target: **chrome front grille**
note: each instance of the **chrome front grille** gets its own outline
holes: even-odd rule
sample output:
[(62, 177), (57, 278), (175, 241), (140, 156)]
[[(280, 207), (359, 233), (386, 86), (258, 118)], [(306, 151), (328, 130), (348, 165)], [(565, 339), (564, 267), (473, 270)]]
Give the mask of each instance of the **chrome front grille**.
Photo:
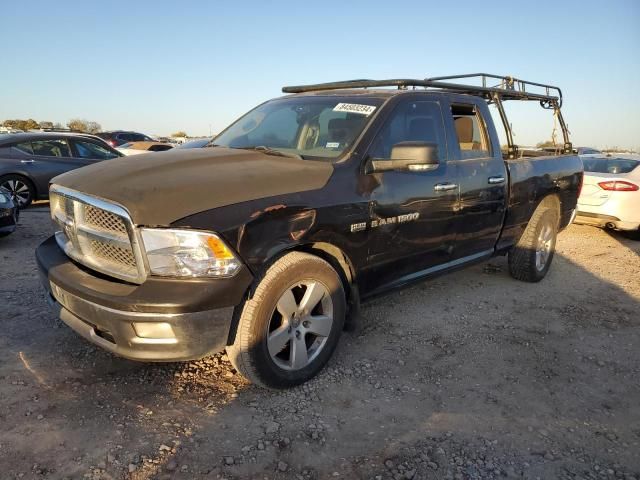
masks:
[(88, 224), (100, 229), (107, 231), (115, 231), (121, 233), (126, 234), (127, 230), (125, 222), (122, 218), (117, 215), (90, 205), (85, 205), (84, 210), (84, 221)]
[(146, 273), (135, 231), (128, 213), (121, 207), (85, 194), (54, 185), (50, 191), (50, 200), (51, 214), (54, 221), (61, 229), (56, 234), (56, 241), (69, 257), (92, 269), (110, 276), (136, 283), (143, 283)]

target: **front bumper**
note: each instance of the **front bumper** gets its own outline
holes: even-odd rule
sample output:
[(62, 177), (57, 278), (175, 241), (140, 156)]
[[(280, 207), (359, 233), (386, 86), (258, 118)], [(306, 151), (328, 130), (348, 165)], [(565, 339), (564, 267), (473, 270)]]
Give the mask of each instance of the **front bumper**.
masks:
[(54, 239), (50, 238), (39, 246), (36, 253), (41, 279), (49, 300), (63, 322), (89, 341), (117, 355), (134, 360), (149, 361), (179, 361), (199, 358), (224, 349), (227, 344), (232, 321), (234, 306), (242, 301), (244, 293), (251, 282), (251, 276), (248, 271), (242, 271), (231, 279), (196, 280), (150, 279), (142, 285), (134, 285), (96, 275), (73, 262), (59, 249)]
[(0, 207), (0, 233), (10, 233), (16, 230), (17, 223), (17, 211), (15, 207), (8, 208)]

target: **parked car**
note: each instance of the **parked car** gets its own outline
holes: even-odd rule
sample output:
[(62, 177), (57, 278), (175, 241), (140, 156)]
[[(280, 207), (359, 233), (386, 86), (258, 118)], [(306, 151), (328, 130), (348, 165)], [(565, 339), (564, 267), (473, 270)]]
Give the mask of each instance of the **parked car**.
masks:
[[(59, 231), (39, 246), (36, 255), (43, 282), (62, 320), (86, 339), (120, 356), (145, 361), (174, 361), (196, 358), (225, 349), (235, 368), (255, 383), (281, 389), (306, 381), (320, 371), (331, 356), (343, 328), (357, 313), (360, 301), (498, 255), (509, 255), (509, 271), (515, 279), (531, 282), (543, 280), (552, 263), (557, 233), (571, 223), (582, 179), (582, 162), (573, 152), (560, 109), (562, 99), (559, 89), (545, 85), (547, 93), (536, 94), (534, 84), (510, 78), (483, 75), (483, 83), (509, 82), (514, 88), (489, 88), (433, 80), (352, 81), (282, 89), (293, 95), (268, 101), (246, 114), (215, 138), (215, 146), (143, 156), (137, 161), (115, 160), (56, 177), (51, 188), (51, 212)], [(531, 100), (555, 111), (564, 132), (564, 154), (521, 158), (512, 142), (505, 161), (487, 102), (502, 108), (502, 100)], [(399, 89), (375, 89), (391, 85)]]
[(10, 192), (21, 208), (28, 206), (34, 200), (48, 198), (48, 188), (50, 180), (59, 174), (100, 161), (124, 156), (108, 145), (101, 139), (91, 135), (63, 133), (33, 132), (2, 135), (0, 139), (0, 187)]
[(200, 138), (202, 139), (197, 139), (189, 141), (186, 142), (181, 144), (174, 148), (181, 149), (200, 148), (204, 147), (210, 143), (212, 139), (210, 138)]
[(15, 231), (18, 223), (19, 215), (19, 208), (13, 200), (11, 193), (8, 191), (0, 188), (0, 237), (6, 236)]
[(589, 147), (578, 147), (573, 150), (579, 155), (585, 155), (602, 154), (602, 152), (596, 149)]
[(110, 131), (97, 133), (96, 135), (105, 140), (110, 146), (115, 147), (121, 146), (122, 144), (132, 142), (141, 142), (139, 141), (152, 142), (156, 140), (144, 134), (136, 132), (128, 131), (123, 131), (119, 130), (117, 131)]
[(165, 143), (149, 141), (143, 141), (139, 142), (132, 142), (123, 144), (116, 148), (123, 154), (128, 156), (142, 154), (152, 152), (157, 152), (169, 150), (173, 148), (173, 145)]
[(578, 201), (578, 210), (575, 222), (619, 230), (636, 231), (640, 230), (640, 156), (619, 154), (614, 156), (596, 156), (582, 157), (584, 168), (584, 185)]

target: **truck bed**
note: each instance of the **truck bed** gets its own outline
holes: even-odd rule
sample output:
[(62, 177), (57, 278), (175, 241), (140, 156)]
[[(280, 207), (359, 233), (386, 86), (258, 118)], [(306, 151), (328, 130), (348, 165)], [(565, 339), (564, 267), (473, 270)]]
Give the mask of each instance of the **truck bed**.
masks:
[(502, 233), (498, 242), (497, 250), (503, 250), (512, 246), (520, 237), (539, 202), (545, 197), (551, 194), (557, 195), (560, 205), (560, 229), (564, 228), (570, 223), (572, 215), (576, 207), (580, 188), (582, 181), (582, 162), (578, 155), (556, 155), (530, 156), (505, 160), (509, 179), (508, 206)]

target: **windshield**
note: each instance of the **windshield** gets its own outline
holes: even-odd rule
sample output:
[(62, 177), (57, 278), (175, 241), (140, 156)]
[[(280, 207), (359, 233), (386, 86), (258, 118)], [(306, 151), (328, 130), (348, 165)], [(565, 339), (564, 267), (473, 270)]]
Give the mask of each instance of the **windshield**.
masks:
[(382, 103), (382, 99), (367, 97), (342, 97), (336, 96), (324, 97), (300, 96), (296, 97), (273, 100), (259, 106), (242, 117), (212, 141), (215, 145), (233, 148), (245, 148), (266, 147), (287, 154), (298, 155), (305, 159), (336, 159), (353, 144), (375, 112)]
[(638, 160), (621, 158), (604, 158), (587, 158), (583, 159), (584, 171), (587, 172), (617, 174), (624, 174), (629, 173), (637, 167), (640, 163)]

